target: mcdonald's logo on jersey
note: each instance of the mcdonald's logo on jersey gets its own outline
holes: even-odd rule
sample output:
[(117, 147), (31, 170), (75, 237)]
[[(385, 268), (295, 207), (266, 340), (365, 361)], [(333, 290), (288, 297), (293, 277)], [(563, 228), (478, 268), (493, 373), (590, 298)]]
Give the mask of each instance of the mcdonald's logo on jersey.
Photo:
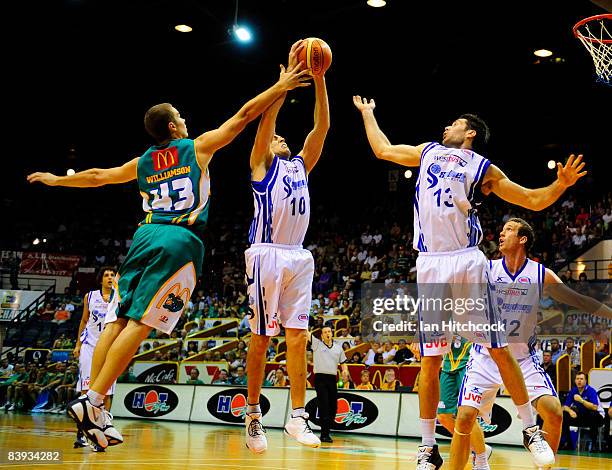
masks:
[(177, 147), (169, 147), (169, 148), (157, 151), (152, 152), (153, 165), (154, 171), (161, 171), (170, 168), (179, 164), (178, 151)]
[(188, 302), (190, 297), (190, 289), (186, 287), (182, 289), (181, 282), (177, 282), (169, 288), (163, 295), (155, 307), (159, 309), (163, 307), (163, 308), (173, 313), (181, 311)]

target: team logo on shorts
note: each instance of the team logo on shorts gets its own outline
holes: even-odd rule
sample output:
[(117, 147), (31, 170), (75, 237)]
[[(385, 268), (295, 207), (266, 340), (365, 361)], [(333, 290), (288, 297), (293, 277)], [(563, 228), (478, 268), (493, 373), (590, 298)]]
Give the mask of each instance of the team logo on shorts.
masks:
[(298, 320), (301, 321), (308, 321), (308, 315), (306, 314), (299, 314), (298, 316)]
[(173, 313), (178, 312), (182, 310), (184, 306), (184, 301), (180, 297), (176, 297), (175, 293), (169, 293), (162, 307)]

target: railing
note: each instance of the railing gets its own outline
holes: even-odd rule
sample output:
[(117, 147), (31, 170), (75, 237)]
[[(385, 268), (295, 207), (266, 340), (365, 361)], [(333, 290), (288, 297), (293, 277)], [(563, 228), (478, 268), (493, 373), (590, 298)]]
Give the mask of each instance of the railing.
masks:
[[(51, 293), (55, 292), (57, 282), (56, 279), (25, 276), (19, 275), (17, 278), (17, 289), (22, 290), (47, 290), (52, 287)], [(12, 290), (11, 281), (10, 273), (4, 271), (0, 271), (0, 287), (6, 285), (11, 286), (10, 290)]]
[(577, 279), (580, 274), (584, 272), (587, 276), (588, 280), (607, 280), (611, 278), (610, 273), (612, 262), (612, 258), (607, 259), (585, 260), (579, 260), (568, 262), (569, 269), (572, 273), (572, 277)]

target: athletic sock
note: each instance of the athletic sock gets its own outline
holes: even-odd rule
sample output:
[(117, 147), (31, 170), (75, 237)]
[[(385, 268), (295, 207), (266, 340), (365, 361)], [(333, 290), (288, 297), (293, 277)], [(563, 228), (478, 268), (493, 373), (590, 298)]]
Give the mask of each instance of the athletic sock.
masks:
[(420, 418), (420, 423), (422, 435), (422, 445), (432, 447), (436, 445), (435, 432), (435, 425), (436, 419), (424, 419)]
[(291, 417), (294, 418), (300, 417), (304, 415), (305, 413), (305, 409), (304, 407), (300, 407), (292, 410), (292, 412)]
[(261, 414), (261, 410), (259, 402), (255, 404), (248, 404), (246, 413), (249, 414)]
[(106, 395), (100, 394), (90, 389), (86, 394), (91, 404), (97, 407), (101, 407), (103, 405), (105, 396)]
[(518, 411), (519, 416), (523, 423), (523, 430), (528, 428), (536, 425), (536, 418), (532, 407), (530, 402), (524, 403), (526, 404), (516, 406)]
[(480, 454), (476, 454), (475, 459), (475, 467), (486, 467), (488, 461), (487, 460), (486, 449), (484, 452)]

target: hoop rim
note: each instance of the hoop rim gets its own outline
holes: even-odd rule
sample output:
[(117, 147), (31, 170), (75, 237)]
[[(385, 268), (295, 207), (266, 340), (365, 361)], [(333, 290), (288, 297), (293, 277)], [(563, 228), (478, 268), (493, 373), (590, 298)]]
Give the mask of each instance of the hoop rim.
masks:
[(578, 29), (582, 26), (589, 22), (596, 21), (602, 19), (607, 19), (612, 21), (612, 14), (609, 13), (605, 14), (601, 14), (585, 18), (576, 23), (573, 28), (573, 33), (575, 37), (592, 43), (607, 44), (612, 44), (612, 39), (602, 39), (590, 38), (583, 35)]

